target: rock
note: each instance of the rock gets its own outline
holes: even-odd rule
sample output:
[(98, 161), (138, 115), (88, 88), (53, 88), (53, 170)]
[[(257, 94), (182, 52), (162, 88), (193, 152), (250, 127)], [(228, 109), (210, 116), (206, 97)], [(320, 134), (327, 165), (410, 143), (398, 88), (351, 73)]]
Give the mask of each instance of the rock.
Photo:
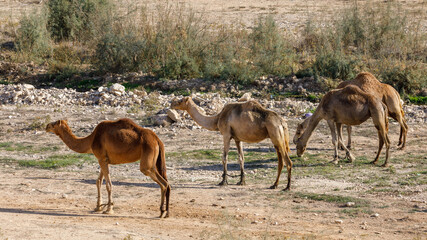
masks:
[(370, 216), (373, 217), (378, 218), (379, 216), (379, 214), (377, 213), (374, 214)]
[(335, 220), (335, 223), (340, 224), (344, 223), (343, 222), (343, 220), (339, 219)]
[(348, 202), (344, 205), (347, 207), (351, 207), (355, 205), (355, 203), (353, 202)]
[(161, 126), (169, 126), (172, 122), (172, 121), (168, 116), (167, 114), (159, 114), (154, 116), (154, 125)]
[(35, 88), (33, 85), (29, 84), (23, 84), (22, 87), (27, 90), (34, 90)]
[(173, 109), (167, 109), (166, 112), (168, 117), (174, 122), (181, 122), (181, 118), (177, 111)]
[(118, 96), (120, 96), (124, 94), (125, 92), (125, 87), (123, 85), (117, 83), (113, 84), (109, 89), (109, 93), (110, 92)]
[(249, 101), (251, 98), (251, 94), (252, 93), (248, 92), (244, 94), (243, 95), (238, 101), (238, 102), (242, 102)]

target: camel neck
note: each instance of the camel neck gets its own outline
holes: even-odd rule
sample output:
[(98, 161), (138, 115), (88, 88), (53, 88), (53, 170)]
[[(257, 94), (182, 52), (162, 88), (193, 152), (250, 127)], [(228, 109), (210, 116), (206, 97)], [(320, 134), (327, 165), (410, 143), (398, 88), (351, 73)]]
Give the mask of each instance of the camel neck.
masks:
[(315, 112), (310, 118), (308, 122), (308, 125), (303, 134), (301, 135), (300, 140), (304, 147), (306, 145), (314, 130), (317, 126), (322, 118), (319, 116), (318, 111), (315, 111)]
[(81, 137), (76, 137), (71, 131), (71, 130), (68, 126), (64, 126), (59, 128), (59, 130), (57, 134), (70, 149), (76, 152), (81, 153), (92, 153), (91, 146), (93, 138), (93, 133), (90, 135), (86, 137), (80, 138)]
[(202, 113), (200, 108), (191, 100), (190, 100), (187, 111), (190, 115), (194, 121), (204, 128), (213, 131), (219, 131), (218, 126), (218, 115), (210, 116), (205, 115)]

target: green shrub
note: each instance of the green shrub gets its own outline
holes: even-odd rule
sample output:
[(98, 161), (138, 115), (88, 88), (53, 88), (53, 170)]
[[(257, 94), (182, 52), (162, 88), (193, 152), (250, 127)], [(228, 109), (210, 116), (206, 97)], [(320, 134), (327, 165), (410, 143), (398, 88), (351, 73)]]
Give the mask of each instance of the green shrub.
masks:
[(312, 67), (315, 74), (318, 75), (334, 79), (349, 80), (355, 77), (356, 73), (356, 61), (345, 55), (340, 52), (322, 52), (317, 55)]
[(130, 34), (123, 35), (111, 32), (104, 35), (100, 40), (97, 46), (95, 56), (98, 69), (102, 71), (117, 72), (136, 71), (140, 70), (141, 66), (143, 62), (149, 60), (145, 58), (146, 44), (145, 40), (141, 40), (134, 35)]
[(48, 16), (48, 23), (47, 25), (52, 37), (57, 41), (64, 40), (88, 40), (97, 36), (106, 24), (108, 24), (110, 9), (111, 5), (108, 0), (50, 0), (47, 2)]
[(388, 69), (383, 70), (380, 77), (383, 79), (383, 82), (391, 85), (401, 93), (404, 94), (414, 94), (419, 90), (423, 88), (427, 87), (427, 68), (422, 66), (416, 65), (410, 66), (398, 66)]
[(17, 42), (17, 48), (20, 52), (27, 53), (36, 57), (45, 57), (50, 55), (52, 50), (52, 44), (51, 46), (50, 36), (46, 28), (47, 19), (43, 13), (34, 12), (28, 16), (24, 16), (20, 21), (20, 26), (17, 30), (16, 38)]
[(252, 61), (257, 68), (257, 71), (261, 74), (278, 75), (280, 76), (292, 74), (292, 61), (289, 61), (288, 57), (293, 55), (292, 47), (286, 44), (286, 40), (277, 26), (273, 16), (269, 15), (268, 17), (258, 19), (258, 23), (249, 36), (249, 41)]

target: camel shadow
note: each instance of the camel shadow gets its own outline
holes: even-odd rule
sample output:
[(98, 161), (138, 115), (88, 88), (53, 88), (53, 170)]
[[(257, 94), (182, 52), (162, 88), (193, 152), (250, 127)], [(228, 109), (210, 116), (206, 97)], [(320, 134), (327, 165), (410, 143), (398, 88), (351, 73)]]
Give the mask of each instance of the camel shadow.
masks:
[(61, 212), (57, 209), (48, 209), (34, 210), (15, 208), (0, 208), (0, 213), (9, 213), (20, 214), (41, 215), (47, 216), (66, 217), (83, 217), (104, 218), (128, 218), (132, 219), (136, 218), (149, 219), (161, 219), (157, 217), (144, 217), (140, 216), (118, 215), (111, 215), (99, 214), (92, 211), (87, 211), (87, 213), (69, 213)]
[[(277, 159), (271, 158), (270, 159), (258, 160), (247, 162), (244, 163), (245, 170), (262, 168), (266, 169), (273, 168), (276, 166), (270, 164), (272, 164), (277, 163)], [(216, 164), (202, 165), (197, 166), (185, 167), (181, 168), (181, 170), (190, 171), (198, 170), (213, 171), (223, 171), (223, 166), (221, 162), (220, 164)], [(230, 171), (236, 171), (240, 170), (240, 165), (237, 163), (227, 163), (227, 169)]]
[[(113, 186), (135, 186), (139, 187), (156, 188), (160, 188), (158, 184), (156, 183), (140, 183), (117, 181), (112, 181)], [(96, 179), (79, 179), (81, 180), (77, 180), (77, 182), (94, 185), (96, 184)], [(105, 180), (104, 178), (103, 184), (105, 184)]]

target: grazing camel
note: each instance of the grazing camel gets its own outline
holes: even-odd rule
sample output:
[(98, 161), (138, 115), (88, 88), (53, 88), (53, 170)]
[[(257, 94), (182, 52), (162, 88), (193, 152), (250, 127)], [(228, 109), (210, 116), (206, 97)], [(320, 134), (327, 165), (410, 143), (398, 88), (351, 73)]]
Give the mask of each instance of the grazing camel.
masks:
[[(352, 85), (358, 86), (360, 89), (381, 99), (383, 103), (387, 106), (389, 116), (397, 121), (400, 125), (400, 135), (398, 145), (402, 151), (405, 148), (406, 138), (408, 130), (408, 126), (407, 126), (399, 93), (391, 86), (387, 84), (379, 82), (371, 73), (366, 72), (362, 72), (357, 75), (353, 80), (346, 81), (339, 84), (337, 88), (344, 88), (345, 86)], [(348, 141), (347, 148), (351, 148), (351, 126), (347, 126), (348, 137)]]
[(227, 185), (227, 165), (228, 153), (231, 139), (235, 140), (239, 156), (240, 172), (241, 170), (239, 185), (245, 185), (244, 164), (244, 156), (241, 142), (255, 143), (270, 138), (276, 150), (278, 157), (278, 171), (276, 181), (270, 188), (277, 188), (282, 170), (285, 162), (287, 168), (288, 176), (288, 181), (287, 186), (284, 190), (290, 190), (292, 163), (288, 154), (290, 152), (289, 145), (289, 138), (287, 124), (284, 119), (275, 112), (266, 109), (257, 102), (252, 100), (227, 104), (218, 114), (211, 116), (207, 116), (202, 113), (200, 109), (193, 101), (191, 97), (185, 97), (181, 99), (174, 99), (171, 104), (171, 108), (187, 111), (193, 119), (202, 127), (212, 131), (220, 131), (223, 137), (224, 146), (222, 159), (223, 165), (223, 171), (222, 180), (219, 185)]
[[(109, 164), (121, 164), (134, 162), (140, 160), (140, 171), (144, 174), (152, 178), (161, 188), (161, 193), (160, 218), (169, 217), (169, 208), (170, 186), (167, 179), (166, 171), (164, 146), (162, 142), (153, 131), (141, 127), (129, 119), (125, 118), (114, 121), (104, 121), (98, 124), (92, 133), (86, 137), (76, 137), (72, 132), (68, 125), (66, 120), (60, 120), (48, 124), (46, 128), (46, 132), (51, 132), (59, 136), (62, 140), (70, 149), (79, 153), (93, 153), (98, 160), (101, 170), (96, 183), (98, 192), (96, 211), (102, 211), (106, 205), (107, 209), (104, 213), (113, 214), (112, 188), (112, 184), (109, 172)], [(101, 187), (104, 176), (106, 181), (106, 187), (108, 194), (108, 204), (102, 204)], [(166, 197), (166, 208), (164, 208), (165, 199)]]
[[(334, 160), (336, 164), (338, 160), (338, 144), (342, 145), (351, 163), (354, 159), (348, 148), (342, 143), (341, 124), (352, 125), (358, 125), (364, 122), (371, 117), (378, 132), (379, 142), (379, 146), (377, 155), (375, 159), (372, 163), (376, 164), (384, 144), (386, 145), (386, 156), (385, 163), (381, 166), (387, 166), (389, 155), (389, 150), (390, 142), (387, 134), (388, 130), (387, 109), (386, 105), (381, 102), (381, 100), (353, 85), (350, 85), (341, 89), (336, 89), (329, 92), (324, 96), (312, 116), (302, 123), (298, 125), (296, 133), (293, 140), (297, 147), (297, 155), (302, 156), (306, 148), (307, 143), (313, 131), (318, 124), (320, 120), (325, 119), (327, 121), (332, 133), (332, 142), (335, 149)], [(336, 135), (334, 123), (336, 124), (338, 135), (338, 140)]]

